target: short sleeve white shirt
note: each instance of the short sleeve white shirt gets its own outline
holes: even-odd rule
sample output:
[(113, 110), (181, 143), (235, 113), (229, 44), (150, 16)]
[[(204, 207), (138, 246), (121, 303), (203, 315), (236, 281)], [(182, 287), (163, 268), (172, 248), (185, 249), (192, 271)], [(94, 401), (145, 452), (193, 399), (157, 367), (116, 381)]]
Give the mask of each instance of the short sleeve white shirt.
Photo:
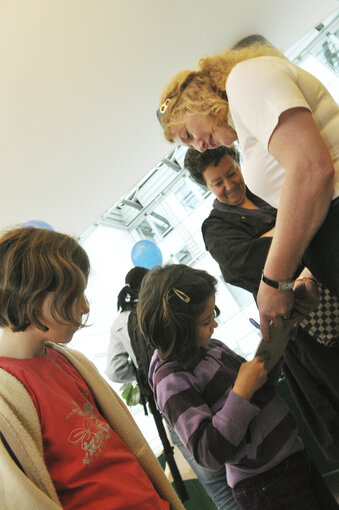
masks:
[(268, 145), (272, 134), (278, 123), (280, 115), (286, 110), (297, 107), (302, 107), (311, 111), (317, 126), (326, 143), (332, 158), (336, 172), (336, 189), (333, 198), (339, 195), (339, 107), (322, 83), (312, 75), (287, 60), (277, 57), (269, 57), (265, 56), (247, 60), (237, 64), (231, 72), (227, 80), (226, 87), (230, 110), (230, 123), (234, 125), (242, 153), (242, 166), (245, 180), (250, 190), (273, 206), (278, 209), (281, 189), (285, 178), (285, 170), (268, 151)]

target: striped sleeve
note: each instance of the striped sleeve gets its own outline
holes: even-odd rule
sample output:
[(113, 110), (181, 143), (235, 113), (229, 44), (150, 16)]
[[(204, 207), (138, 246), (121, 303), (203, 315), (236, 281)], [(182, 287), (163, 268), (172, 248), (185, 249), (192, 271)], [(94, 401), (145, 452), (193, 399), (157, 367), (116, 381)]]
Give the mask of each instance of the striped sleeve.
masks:
[[(244, 441), (249, 424), (260, 411), (258, 407), (243, 399), (231, 390), (231, 381), (225, 378), (225, 372), (221, 369), (216, 368), (214, 373), (210, 374), (210, 378), (207, 387), (212, 388), (218, 386), (220, 389), (221, 371), (225, 382), (222, 391), (222, 400), (227, 396), (221, 408), (214, 413), (212, 409), (217, 402), (208, 402), (207, 390), (202, 392), (195, 383), (193, 374), (176, 367), (163, 365), (155, 372), (153, 380), (157, 404), (161, 412), (165, 415), (195, 459), (199, 464), (210, 469), (217, 469), (227, 462), (234, 461), (238, 449)], [(214, 381), (218, 381), (218, 385), (214, 385)]]

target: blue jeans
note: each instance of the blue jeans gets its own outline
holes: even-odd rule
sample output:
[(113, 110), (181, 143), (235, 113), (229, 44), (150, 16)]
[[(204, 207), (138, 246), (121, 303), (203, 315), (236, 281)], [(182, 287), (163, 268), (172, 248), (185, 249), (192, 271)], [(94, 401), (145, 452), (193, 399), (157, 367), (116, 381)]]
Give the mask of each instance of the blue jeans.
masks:
[(292, 455), (270, 470), (259, 475), (240, 481), (233, 489), (233, 493), (240, 510), (330, 510), (338, 509), (338, 506), (317, 469), (311, 460), (302, 452), (299, 452)]
[(217, 471), (212, 471), (204, 468), (197, 463), (194, 458), (184, 445), (172, 427), (167, 423), (173, 445), (177, 446), (205, 489), (207, 493), (212, 499), (218, 510), (238, 510), (238, 507), (235, 501), (232, 493), (232, 489), (228, 486), (226, 478), (226, 471), (224, 466)]

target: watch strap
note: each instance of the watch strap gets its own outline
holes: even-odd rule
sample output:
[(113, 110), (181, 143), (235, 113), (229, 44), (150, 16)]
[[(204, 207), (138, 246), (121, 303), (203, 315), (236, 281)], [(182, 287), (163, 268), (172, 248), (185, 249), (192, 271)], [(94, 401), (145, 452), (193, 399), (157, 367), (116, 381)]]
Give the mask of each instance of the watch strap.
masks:
[(294, 286), (295, 280), (291, 280), (281, 281), (281, 282), (273, 280), (267, 277), (266, 277), (263, 272), (261, 276), (262, 281), (268, 285), (279, 290), (292, 290)]

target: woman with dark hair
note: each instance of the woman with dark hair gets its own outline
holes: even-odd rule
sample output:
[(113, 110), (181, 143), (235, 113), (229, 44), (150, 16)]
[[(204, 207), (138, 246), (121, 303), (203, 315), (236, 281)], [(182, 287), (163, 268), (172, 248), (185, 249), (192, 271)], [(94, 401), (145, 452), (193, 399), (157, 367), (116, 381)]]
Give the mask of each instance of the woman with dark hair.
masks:
[(339, 294), (339, 108), (323, 84), (313, 76), (286, 59), (271, 46), (258, 43), (201, 59), (197, 70), (180, 71), (168, 84), (161, 97), (157, 114), (167, 139), (193, 147), (201, 152), (238, 141), (242, 152), (244, 178), (252, 192), (278, 210), (275, 231), (263, 271), (258, 293), (261, 329), (265, 340), (269, 340), (269, 325), (271, 321), (278, 327), (283, 327), (283, 319), (288, 317), (293, 306), (294, 274), (302, 258), (306, 267), (334, 294)]

